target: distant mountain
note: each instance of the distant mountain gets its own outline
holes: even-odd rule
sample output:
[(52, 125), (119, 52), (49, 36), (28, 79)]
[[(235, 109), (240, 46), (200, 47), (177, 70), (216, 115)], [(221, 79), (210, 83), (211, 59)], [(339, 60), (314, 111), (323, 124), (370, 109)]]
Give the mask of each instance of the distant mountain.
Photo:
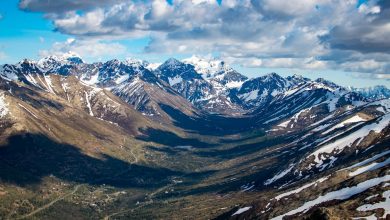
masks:
[(38, 61), (37, 64), (42, 70), (46, 72), (57, 73), (63, 75), (68, 75), (72, 71), (72, 67), (75, 65), (79, 64), (83, 64), (84, 62), (81, 57), (77, 54), (73, 52), (69, 52), (64, 54), (60, 57), (54, 55), (43, 58)]
[(390, 89), (384, 86), (379, 85), (377, 86), (365, 88), (359, 88), (349, 87), (350, 90), (354, 92), (356, 92), (364, 96), (364, 97), (376, 100), (380, 99), (389, 98), (390, 98)]
[(294, 82), (284, 78), (280, 76), (275, 73), (273, 73), (260, 77), (246, 80), (234, 95), (236, 96), (235, 100), (238, 100), (239, 103), (246, 108), (250, 108), (249, 109), (260, 106), (271, 101), (277, 95), (286, 91), (291, 87), (295, 85)]
[[(225, 70), (222, 66), (214, 67), (214, 61), (206, 65), (206, 61), (201, 60), (197, 63), (192, 62), (195, 60), (182, 62), (175, 59), (169, 59), (157, 68), (155, 72), (160, 79), (166, 82), (179, 93), (200, 109), (213, 113), (234, 114), (242, 112), (242, 109), (238, 106), (232, 103), (227, 96), (230, 83), (235, 83), (235, 80), (244, 80), (247, 78), (240, 74), (239, 78), (237, 78), (237, 73), (230, 68)], [(196, 69), (202, 71), (197, 73)]]
[[(205, 112), (229, 115), (240, 115), (252, 112), (257, 112), (262, 108), (271, 104), (284, 103), (283, 99), (290, 97), (282, 94), (300, 87), (305, 87), (304, 95), (307, 91), (323, 89), (335, 94), (328, 96), (341, 96), (347, 91), (343, 88), (322, 78), (314, 81), (296, 75), (284, 78), (274, 73), (259, 77), (250, 79), (239, 73), (222, 61), (214, 59), (203, 59), (194, 56), (188, 59), (181, 61), (171, 58), (157, 67), (151, 68), (147, 61), (128, 59), (124, 61), (112, 60), (102, 63), (96, 63), (90, 64), (84, 63), (81, 57), (73, 53), (68, 53), (61, 57), (51, 56), (43, 58), (37, 62), (25, 60), (16, 65), (3, 65), (2, 77), (12, 80), (17, 78), (31, 84), (36, 84), (31, 74), (45, 75), (50, 74), (58, 74), (64, 76), (74, 75), (86, 84), (109, 89), (127, 102), (135, 106), (137, 110), (142, 110), (145, 114), (157, 116), (162, 114), (158, 106), (160, 102), (165, 103), (181, 98), (168, 99), (153, 97), (164, 93), (164, 97), (171, 96), (180, 96), (186, 99), (198, 109)], [(151, 91), (156, 89), (162, 91), (157, 93)], [(325, 93), (319, 96), (324, 97)]]
[[(52, 91), (49, 75), (74, 76), (87, 85), (99, 88), (104, 88), (111, 91), (116, 95), (136, 108), (145, 114), (150, 116), (164, 118), (167, 120), (168, 116), (160, 109), (159, 104), (165, 104), (179, 108), (183, 106), (182, 111), (190, 113), (197, 110), (192, 110), (192, 105), (188, 103), (168, 85), (158, 79), (156, 75), (144, 67), (145, 61), (133, 60), (127, 60), (123, 61), (115, 60), (111, 60), (104, 63), (97, 63), (89, 64), (82, 62), (81, 58), (69, 55), (75, 55), (71, 52), (65, 56), (60, 58), (53, 56), (46, 57), (37, 62), (33, 61), (25, 60), (15, 65), (2, 65), (0, 74), (4, 79), (11, 80), (19, 80), (47, 91)], [(74, 62), (75, 60), (81, 62)]]
[(232, 68), (223, 61), (215, 59), (209, 59), (209, 60), (201, 58), (194, 56), (190, 57), (192, 58), (184, 59), (183, 62), (193, 65), (198, 73), (201, 74), (204, 79), (209, 81), (213, 81), (222, 85), (228, 88), (236, 88), (241, 86), (244, 81), (248, 79), (247, 77), (239, 73)]
[[(11, 80), (17, 79), (36, 86), (37, 82), (32, 75), (39, 75), (44, 77), (48, 74), (58, 74), (64, 76), (74, 75), (85, 84), (108, 89), (121, 98), (146, 114), (155, 116), (162, 115), (162, 110), (158, 110), (161, 103), (168, 103), (174, 100), (179, 101), (179, 96), (188, 100), (187, 109), (192, 108), (190, 102), (196, 108), (204, 112), (231, 115), (240, 115), (253, 112), (258, 112), (265, 107), (276, 106), (278, 102), (283, 106), (286, 102), (299, 103), (290, 97), (295, 91), (303, 89), (302, 94), (316, 93), (319, 98), (315, 104), (313, 94), (303, 96), (299, 94), (298, 98), (307, 97), (312, 101), (301, 106), (308, 107), (312, 105), (317, 105), (335, 96), (339, 99), (343, 97), (345, 103), (350, 103), (356, 100), (363, 100), (362, 97), (358, 98), (358, 94), (353, 92), (349, 95), (345, 96), (348, 92), (345, 88), (323, 79), (318, 79), (314, 81), (296, 75), (284, 78), (275, 73), (255, 78), (249, 79), (228, 66), (224, 61), (213, 59), (206, 60), (194, 56), (188, 59), (181, 61), (172, 58), (163, 63), (156, 68), (149, 68), (150, 64), (146, 61), (130, 59), (124, 61), (112, 60), (102, 63), (96, 63), (90, 64), (84, 63), (81, 57), (73, 53), (68, 53), (61, 57), (51, 56), (43, 58), (37, 62), (25, 60), (15, 65), (4, 65), (0, 74), (6, 79)], [(336, 101), (329, 101), (335, 105), (328, 108), (335, 109)], [(170, 103), (170, 107), (178, 104)], [(173, 96), (169, 99), (162, 98)], [(300, 110), (296, 106), (294, 110)], [(162, 91), (157, 93), (153, 90)]]

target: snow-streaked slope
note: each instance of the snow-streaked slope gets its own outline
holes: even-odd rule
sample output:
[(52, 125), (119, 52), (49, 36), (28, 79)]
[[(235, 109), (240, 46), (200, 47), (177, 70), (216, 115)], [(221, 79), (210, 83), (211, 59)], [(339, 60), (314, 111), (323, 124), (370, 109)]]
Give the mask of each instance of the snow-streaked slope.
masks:
[(357, 123), (359, 122), (363, 122), (367, 121), (367, 119), (360, 117), (362, 116), (356, 115), (352, 117), (343, 121), (342, 122), (337, 124), (329, 129), (323, 132), (322, 134), (326, 134), (331, 132), (335, 130), (336, 129), (342, 128), (349, 124)]
[[(387, 218), (388, 215), (390, 215), (390, 190), (386, 190), (388, 191), (383, 192), (382, 196), (384, 199), (384, 201), (382, 201), (372, 204), (366, 204), (359, 206), (356, 210), (361, 212), (368, 211), (376, 210), (380, 209), (384, 211), (381, 217), (382, 218)], [(376, 217), (372, 218), (375, 219), (376, 219)], [(360, 217), (363, 218), (365, 217)], [(367, 200), (369, 200), (368, 198)]]
[(273, 220), (282, 220), (284, 216), (288, 216), (307, 211), (311, 208), (322, 203), (334, 200), (343, 200), (347, 199), (368, 189), (372, 187), (380, 184), (383, 182), (390, 181), (390, 175), (386, 175), (386, 176), (370, 179), (360, 183), (355, 186), (343, 188), (338, 190), (329, 192), (324, 195), (322, 195), (313, 200), (306, 202), (301, 206), (286, 213), (275, 217), (271, 219)]
[(327, 180), (329, 176), (325, 177), (324, 177), (310, 183), (304, 185), (298, 188), (281, 194), (275, 197), (276, 200), (279, 200), (290, 195), (296, 194), (302, 191), (303, 190), (308, 188), (314, 185), (314, 186)]
[(325, 165), (324, 161), (330, 158), (331, 154), (336, 154), (344, 150), (344, 148), (350, 147), (353, 144), (358, 144), (363, 139), (371, 132), (380, 133), (383, 129), (389, 125), (390, 121), (390, 114), (386, 114), (378, 119), (377, 121), (362, 127), (356, 131), (350, 134), (331, 143), (329, 143), (319, 147), (320, 148), (306, 157), (309, 158), (314, 158), (314, 161), (309, 166), (308, 168), (309, 170), (314, 164), (317, 168)]

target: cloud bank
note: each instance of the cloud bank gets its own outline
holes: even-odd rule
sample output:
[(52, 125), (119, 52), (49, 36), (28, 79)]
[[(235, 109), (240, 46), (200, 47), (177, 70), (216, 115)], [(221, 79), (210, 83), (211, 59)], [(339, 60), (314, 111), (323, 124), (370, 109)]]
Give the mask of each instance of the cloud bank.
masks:
[[(52, 21), (57, 31), (73, 36), (81, 42), (91, 41), (98, 45), (102, 39), (110, 40), (143, 37), (150, 37), (150, 42), (145, 48), (145, 53), (195, 53), (200, 54), (217, 53), (228, 61), (250, 67), (278, 67), (312, 69), (334, 69), (361, 72), (374, 77), (385, 78), (390, 74), (390, 18), (390, 0), (369, 0), (359, 5), (357, 0), (291, 0), (287, 1), (273, 0), (174, 0), (170, 2), (163, 0), (144, 1), (140, 0), (59, 0), (55, 1), (45, 0), (21, 0), (18, 5), (22, 10), (44, 13), (46, 18)], [(116, 49), (121, 50), (119, 43)]]
[(77, 40), (73, 38), (69, 38), (64, 42), (55, 42), (50, 50), (41, 50), (39, 54), (42, 58), (49, 55), (55, 55), (60, 56), (65, 53), (71, 51), (75, 52), (84, 58), (89, 59), (99, 59), (104, 56), (109, 56), (114, 57), (118, 55), (125, 54), (127, 48), (120, 44), (111, 42), (103, 42), (96, 40)]

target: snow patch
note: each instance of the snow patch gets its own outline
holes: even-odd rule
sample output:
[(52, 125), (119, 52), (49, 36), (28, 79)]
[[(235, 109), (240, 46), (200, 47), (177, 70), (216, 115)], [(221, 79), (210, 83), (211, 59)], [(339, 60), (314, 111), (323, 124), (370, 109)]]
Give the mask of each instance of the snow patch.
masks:
[(390, 154), (390, 150), (386, 150), (388, 151), (383, 152), (372, 157), (363, 161), (357, 163), (349, 167), (342, 169), (343, 170), (350, 169), (361, 166), (365, 165), (378, 159), (379, 158), (380, 158), (388, 154)]
[(149, 63), (145, 68), (151, 71), (153, 71), (157, 69), (162, 63)]
[(28, 81), (35, 86), (42, 89), (42, 88), (37, 82), (31, 74), (25, 74), (25, 77), (27, 81)]
[(349, 173), (349, 176), (354, 176), (370, 171), (377, 169), (378, 169), (387, 165), (390, 164), (390, 158), (387, 158), (385, 161), (377, 163), (377, 162), (372, 163), (366, 166), (359, 168), (358, 169), (354, 171)]
[(55, 93), (52, 87), (52, 82), (50, 76), (46, 75), (44, 75), (44, 78), (47, 85), (47, 88), (49, 91), (50, 92), (54, 94), (55, 94)]
[(169, 82), (170, 86), (172, 86), (176, 84), (181, 83), (183, 80), (181, 76), (176, 76), (172, 78), (170, 77), (168, 77)]
[(367, 120), (363, 118), (358, 115), (356, 115), (352, 117), (334, 126), (328, 130), (322, 133), (323, 134), (327, 134), (336, 129), (341, 128), (349, 124), (360, 122), (364, 122), (367, 121)]
[(85, 80), (85, 77), (84, 77), (80, 80), (86, 84), (90, 85), (94, 85), (98, 83), (99, 81), (99, 75), (97, 72), (95, 75), (91, 76), (89, 80)]
[(23, 108), (23, 109), (29, 113), (34, 117), (37, 119), (39, 118), (32, 112), (24, 106), (22, 104), (18, 103), (19, 106)]
[(225, 86), (230, 89), (235, 88), (240, 88), (244, 82), (245, 81), (233, 81), (226, 83)]
[(286, 128), (291, 121), (292, 120), (288, 120), (288, 121), (283, 122), (276, 126), (282, 127), (285, 127)]
[(89, 93), (85, 91), (85, 96), (87, 104), (87, 108), (88, 106), (90, 116), (94, 116), (94, 114), (93, 114), (90, 102), (90, 94), (87, 94)]
[(119, 76), (115, 81), (116, 84), (120, 84), (124, 82), (129, 79), (129, 75), (127, 74), (125, 75)]
[(232, 216), (237, 215), (238, 215), (247, 211), (253, 207), (249, 206), (247, 207), (241, 208), (234, 213), (233, 212)]
[(290, 164), (288, 168), (285, 170), (277, 174), (272, 178), (265, 181), (264, 184), (265, 185), (269, 185), (274, 182), (280, 179), (289, 173), (293, 168), (294, 164)]
[(239, 98), (240, 98), (247, 102), (253, 100), (257, 99), (258, 95), (259, 89), (255, 89), (257, 90), (250, 91), (250, 92), (239, 95), (238, 94)]
[(0, 95), (0, 118), (3, 118), (4, 117), (9, 113), (8, 104), (5, 100), (5, 96), (3, 91)]
[(321, 178), (313, 182), (307, 184), (294, 190), (287, 192), (286, 192), (275, 197), (276, 200), (280, 200), (280, 199), (288, 196), (292, 194), (296, 194), (307, 188), (308, 188), (319, 183), (321, 183), (325, 181), (330, 177), (328, 176)]

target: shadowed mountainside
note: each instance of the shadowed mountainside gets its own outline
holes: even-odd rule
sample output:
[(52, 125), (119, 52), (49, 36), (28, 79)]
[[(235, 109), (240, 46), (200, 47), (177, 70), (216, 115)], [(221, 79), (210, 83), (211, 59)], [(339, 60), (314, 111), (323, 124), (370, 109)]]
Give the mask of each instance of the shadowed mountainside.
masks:
[(72, 182), (87, 183), (92, 185), (99, 184), (104, 184), (116, 187), (156, 187), (167, 184), (169, 177), (175, 175), (183, 175), (181, 173), (162, 168), (154, 168), (126, 162), (112, 157), (108, 155), (102, 154), (100, 158), (96, 158), (86, 155), (77, 148), (73, 146), (55, 142), (44, 136), (37, 134), (22, 134), (13, 136), (8, 139), (8, 145), (0, 147), (0, 176), (2, 181), (15, 184), (22, 186), (26, 186), (34, 184), (39, 184), (42, 178), (46, 176), (53, 175), (58, 178)]

